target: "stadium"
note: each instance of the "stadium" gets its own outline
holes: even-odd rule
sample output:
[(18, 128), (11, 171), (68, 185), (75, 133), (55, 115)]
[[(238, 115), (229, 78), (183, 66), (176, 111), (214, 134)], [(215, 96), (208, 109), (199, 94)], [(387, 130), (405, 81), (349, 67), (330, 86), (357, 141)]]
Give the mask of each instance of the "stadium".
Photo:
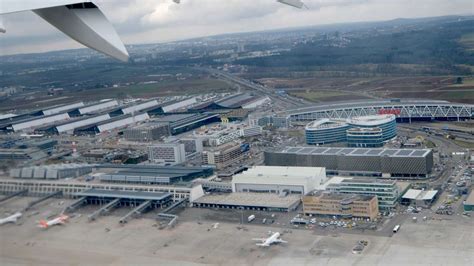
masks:
[(474, 118), (474, 104), (452, 103), (447, 101), (435, 100), (394, 99), (391, 100), (371, 100), (345, 102), (326, 104), (320, 104), (289, 110), (277, 115), (289, 117), (291, 121), (305, 121), (307, 122), (325, 118), (332, 119), (345, 119), (354, 117), (389, 114), (395, 115), (397, 122), (428, 121), (438, 120), (439, 121), (456, 121)]

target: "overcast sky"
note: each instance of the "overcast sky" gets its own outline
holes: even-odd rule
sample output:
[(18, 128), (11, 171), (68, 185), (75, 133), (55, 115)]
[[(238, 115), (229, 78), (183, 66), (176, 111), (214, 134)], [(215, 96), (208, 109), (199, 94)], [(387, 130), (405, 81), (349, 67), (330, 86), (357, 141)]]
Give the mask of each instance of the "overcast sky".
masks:
[[(112, 22), (125, 44), (132, 44), (164, 42), (202, 36), (206, 36), (226, 33), (254, 31), (299, 26), (318, 25), (345, 22), (373, 21), (388, 20), (398, 18), (411, 18), (463, 14), (468, 15), (474, 14), (474, 1), (470, 0), (305, 0), (308, 9), (298, 9), (277, 3), (276, 0), (181, 0), (181, 4), (177, 5), (171, 0), (96, 0), (95, 2)], [(7, 30), (7, 34), (0, 34), (0, 55), (20, 53), (40, 52), (83, 47), (70, 39), (31, 12), (23, 12), (14, 14), (4, 15), (2, 21)]]

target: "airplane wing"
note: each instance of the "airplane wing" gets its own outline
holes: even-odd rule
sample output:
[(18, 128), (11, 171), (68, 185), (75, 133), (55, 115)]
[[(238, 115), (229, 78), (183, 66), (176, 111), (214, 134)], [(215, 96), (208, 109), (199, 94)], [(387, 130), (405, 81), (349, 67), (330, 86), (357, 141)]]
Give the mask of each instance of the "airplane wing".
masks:
[(79, 0), (44, 0), (40, 1), (36, 0), (1, 0), (0, 11), (0, 15), (5, 14), (30, 10), (73, 39), (84, 45), (122, 61), (128, 61), (129, 55), (124, 45), (112, 25), (98, 7), (90, 1)]
[[(108, 55), (122, 61), (128, 61), (129, 55), (124, 45), (112, 25), (98, 7), (90, 0), (0, 0), (0, 15), (25, 11), (32, 11), (71, 38), (88, 47)], [(302, 8), (305, 4), (300, 0), (276, 0), (278, 2), (298, 8)], [(6, 33), (6, 31), (0, 20), (0, 33)], [(180, 0), (172, 0), (179, 5)]]
[(286, 241), (281, 239), (277, 239), (272, 242), (276, 243), (289, 243)]
[(258, 241), (263, 242), (267, 240), (264, 238), (254, 238), (251, 240), (256, 241)]

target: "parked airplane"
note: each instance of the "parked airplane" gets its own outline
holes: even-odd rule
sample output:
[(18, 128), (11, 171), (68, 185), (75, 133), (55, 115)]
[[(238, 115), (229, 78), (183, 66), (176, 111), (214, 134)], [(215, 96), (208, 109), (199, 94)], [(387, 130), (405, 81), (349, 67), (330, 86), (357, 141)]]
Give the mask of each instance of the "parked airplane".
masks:
[(256, 238), (252, 239), (255, 241), (259, 241), (262, 243), (258, 243), (255, 245), (263, 247), (268, 247), (273, 244), (284, 243), (288, 243), (288, 242), (281, 239), (280, 237), (280, 233), (278, 232), (273, 232), (270, 237), (266, 238)]
[(69, 216), (65, 215), (60, 215), (60, 216), (54, 219), (48, 221), (42, 220), (39, 221), (39, 227), (47, 229), (45, 228), (47, 228), (54, 225), (60, 225), (65, 223), (69, 218)]
[[(28, 11), (32, 11), (71, 38), (88, 47), (122, 61), (128, 61), (129, 55), (124, 45), (112, 25), (98, 7), (90, 0), (1, 0), (0, 9), (0, 15), (18, 12)], [(278, 2), (299, 8), (305, 5), (299, 0), (276, 0)], [(0, 33), (4, 33), (7, 31), (0, 21)], [(181, 0), (173, 0), (175, 3), (179, 4)]]
[(15, 223), (22, 215), (22, 213), (18, 212), (16, 212), (16, 213), (8, 217), (1, 219), (0, 220), (0, 225), (2, 225), (6, 223)]

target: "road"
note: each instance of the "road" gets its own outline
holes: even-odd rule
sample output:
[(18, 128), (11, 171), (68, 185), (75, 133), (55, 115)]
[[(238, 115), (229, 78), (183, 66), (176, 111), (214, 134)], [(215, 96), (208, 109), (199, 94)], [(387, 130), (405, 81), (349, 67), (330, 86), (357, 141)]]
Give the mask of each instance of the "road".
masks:
[(214, 75), (222, 79), (230, 81), (258, 92), (264, 95), (268, 96), (275, 101), (275, 105), (281, 107), (288, 108), (292, 108), (313, 104), (305, 100), (294, 97), (287, 95), (279, 95), (274, 91), (266, 87), (248, 80), (241, 78), (223, 71), (218, 70), (210, 68), (198, 68), (198, 70), (205, 71)]

